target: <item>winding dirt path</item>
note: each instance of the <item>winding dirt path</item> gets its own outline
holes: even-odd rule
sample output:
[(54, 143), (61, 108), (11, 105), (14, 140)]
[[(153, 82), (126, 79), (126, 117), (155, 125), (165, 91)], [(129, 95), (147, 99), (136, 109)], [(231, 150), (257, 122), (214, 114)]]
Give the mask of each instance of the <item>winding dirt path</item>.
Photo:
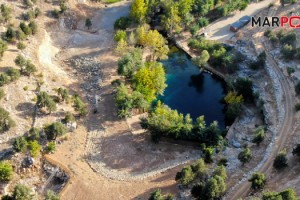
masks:
[[(294, 102), (295, 96), (292, 85), (288, 79), (284, 74), (273, 57), (269, 52), (268, 43), (261, 37), (261, 38), (256, 45), (261, 45), (265, 51), (267, 55), (267, 61), (275, 72), (280, 83), (283, 91), (284, 100), (282, 106), (284, 107), (285, 113), (283, 122), (280, 126), (280, 128), (276, 136), (271, 153), (268, 157), (266, 161), (261, 165), (257, 171), (261, 173), (266, 174), (268, 178), (272, 170), (273, 162), (275, 158), (279, 151), (283, 148), (286, 141), (289, 136), (293, 134), (295, 121), (294, 114)], [(228, 199), (232, 199), (235, 200), (241, 198), (246, 197), (250, 190), (251, 186), (250, 182), (246, 180), (250, 177), (246, 177), (240, 184), (236, 185), (234, 189), (230, 191), (227, 195)]]

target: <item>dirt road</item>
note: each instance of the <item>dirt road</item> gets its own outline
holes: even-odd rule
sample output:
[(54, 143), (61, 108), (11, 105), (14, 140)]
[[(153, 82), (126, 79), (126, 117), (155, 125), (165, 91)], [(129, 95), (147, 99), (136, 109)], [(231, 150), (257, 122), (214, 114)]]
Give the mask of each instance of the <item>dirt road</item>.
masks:
[[(266, 47), (269, 45), (263, 40), (263, 36), (259, 41), (260, 44), (255, 45), (261, 45), (265, 51), (267, 55), (267, 61), (275, 72), (280, 83), (283, 91), (284, 100), (281, 105), (284, 107), (285, 113), (284, 119), (277, 134), (275, 141), (273, 145), (272, 151), (270, 155), (267, 155), (268, 157), (266, 161), (259, 167), (258, 172), (266, 174), (267, 176), (271, 173), (274, 160), (279, 151), (283, 148), (286, 141), (289, 136), (293, 134), (293, 127), (295, 122), (294, 115), (294, 102), (295, 96), (292, 85), (279, 67), (272, 55), (268, 53), (270, 49)], [(227, 195), (228, 199), (234, 200), (245, 197), (249, 193), (251, 184), (247, 180), (243, 180), (240, 184), (236, 185), (234, 189), (230, 191)]]

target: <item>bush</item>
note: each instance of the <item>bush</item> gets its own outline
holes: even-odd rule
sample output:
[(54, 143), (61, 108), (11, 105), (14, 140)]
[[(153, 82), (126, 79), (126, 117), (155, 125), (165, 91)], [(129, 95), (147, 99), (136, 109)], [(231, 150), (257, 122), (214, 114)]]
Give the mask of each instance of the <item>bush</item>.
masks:
[(52, 142), (49, 142), (45, 150), (47, 154), (48, 153), (54, 153), (56, 149), (56, 145), (54, 141), (50, 141)]
[(63, 14), (68, 8), (65, 1), (63, 0), (61, 0), (60, 5), (60, 13), (62, 13)]
[(11, 164), (7, 162), (3, 161), (1, 161), (0, 164), (0, 181), (8, 181), (12, 179), (13, 173), (13, 168)]
[(190, 29), (190, 31), (193, 36), (196, 35), (200, 28), (198, 24), (194, 24)]
[(16, 40), (16, 31), (10, 26), (9, 26), (6, 31), (4, 37), (4, 38), (7, 42), (14, 43)]
[(34, 127), (29, 130), (28, 139), (29, 140), (33, 141), (36, 140), (38, 141), (40, 138), (40, 130), (37, 128)]
[(252, 189), (256, 189), (255, 190), (259, 189), (263, 189), (265, 185), (266, 181), (265, 175), (260, 173), (254, 173), (253, 175), (252, 173), (252, 177), (248, 180), (252, 183), (251, 184)]
[(10, 81), (14, 81), (20, 78), (20, 71), (16, 69), (12, 68), (9, 68), (6, 72), (6, 74), (10, 77)]
[(20, 42), (17, 44), (17, 48), (20, 50), (24, 50), (26, 47), (26, 45), (24, 43)]
[(54, 9), (51, 13), (53, 17), (58, 18), (59, 18), (60, 14), (60, 11), (58, 9)]
[(33, 199), (32, 190), (28, 187), (24, 185), (19, 184), (17, 185), (16, 185), (13, 192), (12, 197), (13, 200), (31, 200)]
[(295, 106), (295, 110), (298, 111), (300, 110), (300, 103), (297, 103)]
[(0, 58), (2, 58), (4, 54), (4, 53), (7, 49), (7, 43), (0, 39)]
[(38, 27), (36, 22), (35, 21), (31, 21), (28, 25), (31, 30), (31, 32), (34, 36), (38, 31)]
[(46, 125), (44, 129), (48, 140), (56, 140), (57, 137), (60, 136), (64, 135), (66, 132), (66, 128), (62, 123), (58, 122), (55, 122), (49, 125)]
[(40, 92), (37, 96), (37, 105), (39, 108), (43, 108), (46, 107), (50, 113), (51, 113), (51, 112), (56, 110), (56, 104), (52, 97), (47, 94), (48, 93), (41, 91), (43, 92)]
[(75, 111), (79, 112), (79, 115), (82, 116), (86, 116), (88, 112), (87, 110), (87, 106), (81, 99), (78, 95), (75, 95), (74, 99), (73, 100), (73, 106), (75, 110)]
[(0, 11), (1, 9), (1, 20), (0, 20), (1, 22), (5, 22), (5, 23), (9, 21), (11, 18), (12, 9), (4, 4), (1, 4)]
[(64, 123), (71, 123), (76, 121), (74, 116), (71, 112), (67, 112), (65, 118), (63, 119)]
[(246, 148), (238, 154), (238, 159), (242, 162), (243, 166), (245, 163), (251, 162), (250, 161), (252, 158), (252, 153), (250, 149), (248, 148)]
[(52, 191), (53, 190), (48, 190), (46, 195), (45, 200), (60, 200), (59, 196)]
[(21, 22), (19, 26), (22, 31), (23, 31), (26, 36), (27, 34), (27, 36), (32, 34), (32, 31), (30, 27), (23, 22)]
[(15, 126), (15, 122), (10, 118), (9, 114), (10, 113), (5, 110), (5, 109), (0, 107), (0, 132), (2, 132), (6, 131)]
[(124, 30), (130, 26), (132, 22), (130, 18), (128, 17), (121, 17), (115, 21), (114, 25), (114, 29), (119, 29)]
[(300, 95), (300, 80), (296, 85), (295, 87), (295, 91), (297, 95)]
[(39, 145), (38, 141), (34, 140), (35, 141), (30, 141), (28, 144), (28, 148), (30, 153), (32, 157), (36, 157), (40, 155), (41, 146)]
[(291, 76), (291, 74), (295, 72), (295, 69), (292, 67), (287, 67), (286, 69), (289, 76)]
[(10, 81), (10, 77), (5, 73), (1, 74), (0, 75), (0, 86), (4, 86), (4, 85), (9, 83)]
[(13, 147), (16, 152), (20, 152), (25, 153), (27, 150), (28, 143), (25, 137), (23, 136), (16, 138), (13, 144)]
[(115, 33), (114, 38), (114, 39), (117, 43), (118, 42), (121, 40), (127, 41), (125, 40), (127, 40), (127, 36), (125, 31), (121, 30), (119, 30)]
[(89, 30), (92, 25), (92, 23), (90, 19), (88, 17), (85, 22), (85, 25)]
[(286, 158), (287, 153), (284, 149), (283, 151), (280, 151), (278, 155), (276, 157), (274, 161), (273, 166), (275, 169), (280, 170), (288, 166), (287, 157)]
[(262, 200), (296, 200), (298, 199), (295, 192), (292, 188), (289, 188), (285, 190), (280, 192), (264, 192), (262, 198)]
[(200, 28), (207, 26), (209, 24), (209, 20), (207, 18), (203, 17), (201, 17), (200, 19), (199, 17), (198, 24)]
[(0, 90), (0, 100), (4, 98), (6, 94), (5, 93), (3, 89), (1, 87)]
[(256, 130), (255, 135), (252, 141), (252, 142), (257, 144), (258, 145), (263, 141), (265, 137), (265, 133), (263, 128), (260, 128)]

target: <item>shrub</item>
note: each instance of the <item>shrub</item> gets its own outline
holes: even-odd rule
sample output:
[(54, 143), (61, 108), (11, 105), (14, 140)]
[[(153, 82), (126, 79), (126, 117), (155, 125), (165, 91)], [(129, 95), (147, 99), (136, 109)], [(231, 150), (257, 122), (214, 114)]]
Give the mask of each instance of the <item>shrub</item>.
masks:
[(1, 74), (0, 75), (0, 86), (4, 86), (4, 85), (9, 83), (10, 81), (10, 77), (5, 73)]
[(256, 130), (255, 135), (252, 141), (252, 142), (257, 144), (258, 145), (263, 141), (265, 137), (265, 133), (263, 128), (260, 128)]
[(20, 152), (25, 153), (27, 150), (28, 143), (25, 137), (23, 136), (16, 138), (13, 144), (13, 147), (16, 152)]
[(28, 139), (32, 141), (37, 140), (37, 142), (40, 138), (40, 130), (37, 128), (34, 127), (29, 130)]
[(24, 69), (22, 70), (23, 74), (29, 76), (34, 73), (37, 72), (37, 69), (35, 65), (31, 63), (30, 59), (29, 61), (28, 59)]
[(12, 9), (4, 4), (1, 4), (0, 11), (1, 9), (1, 21), (4, 22), (8, 22), (11, 18)]
[(8, 181), (12, 179), (13, 173), (13, 168), (11, 164), (7, 162), (3, 161), (1, 161), (0, 164), (0, 181)]
[(12, 196), (12, 199), (17, 200), (31, 200), (33, 199), (32, 190), (28, 187), (24, 185), (19, 184), (15, 186)]
[(10, 26), (9, 26), (6, 31), (4, 36), (5, 40), (11, 43), (15, 42), (16, 38), (16, 31)]
[(85, 25), (89, 30), (92, 25), (92, 23), (90, 19), (88, 17), (85, 22)]
[(18, 55), (14, 61), (16, 65), (22, 67), (26, 65), (27, 61), (28, 60), (24, 59), (26, 58), (21, 55)]
[(295, 110), (298, 111), (300, 110), (300, 103), (297, 103), (295, 106)]
[(3, 89), (1, 87), (0, 90), (0, 100), (4, 98), (5, 97), (5, 93)]
[(36, 22), (35, 21), (31, 21), (28, 25), (31, 30), (31, 32), (34, 36), (38, 31), (38, 27)]
[(196, 35), (200, 28), (198, 24), (194, 24), (190, 29), (190, 31), (193, 36)]
[(296, 85), (295, 87), (295, 91), (297, 95), (300, 95), (300, 80)]
[(280, 151), (278, 155), (276, 157), (274, 161), (273, 166), (275, 169), (280, 170), (288, 166), (287, 157), (286, 158), (287, 152), (285, 150), (281, 150), (283, 151)]
[(56, 149), (56, 145), (54, 141), (50, 141), (52, 142), (49, 142), (45, 150), (47, 154), (48, 153), (54, 153)]
[(17, 44), (17, 48), (20, 50), (24, 50), (26, 47), (26, 45), (24, 43), (20, 42)]
[(207, 26), (209, 24), (209, 20), (207, 18), (203, 17), (201, 17), (200, 19), (199, 17), (198, 24), (200, 28)]
[(26, 39), (27, 37), (25, 33), (23, 32), (21, 28), (17, 28), (19, 29), (16, 31), (16, 37), (18, 40), (22, 40), (21, 41)]
[(115, 21), (114, 25), (114, 29), (119, 29), (124, 30), (130, 26), (132, 22), (130, 18), (128, 17), (121, 17)]
[(289, 76), (291, 76), (291, 74), (295, 72), (295, 69), (292, 67), (287, 67), (286, 69)]
[(9, 68), (6, 72), (6, 74), (10, 77), (10, 81), (14, 81), (20, 78), (20, 71), (16, 69), (12, 68)]
[(31, 28), (27, 25), (25, 24), (27, 23), (21, 22), (19, 26), (22, 31), (23, 31), (25, 35), (31, 35), (32, 33)]
[(250, 149), (249, 148), (245, 148), (244, 150), (239, 153), (238, 158), (242, 163), (244, 165), (246, 163), (250, 162), (250, 161), (252, 158), (252, 153)]
[(75, 122), (76, 121), (74, 116), (71, 112), (67, 112), (65, 118), (63, 119), (64, 123), (68, 123)]
[(56, 110), (56, 104), (52, 97), (50, 96), (45, 92), (40, 92), (37, 96), (37, 106), (40, 108), (46, 107), (50, 113), (51, 113), (51, 112)]
[(60, 14), (60, 11), (58, 9), (54, 9), (51, 13), (53, 17), (58, 18), (59, 18)]
[(10, 118), (9, 114), (10, 113), (5, 110), (5, 109), (0, 107), (0, 132), (2, 132), (6, 131), (15, 126), (15, 122)]
[(50, 140), (56, 140), (57, 137), (60, 136), (64, 135), (66, 132), (66, 127), (61, 123), (59, 122), (55, 122), (49, 125), (46, 125), (44, 129), (46, 133), (47, 139)]
[(84, 103), (78, 95), (75, 95), (73, 101), (73, 106), (75, 110), (75, 111), (79, 112), (79, 115), (82, 116), (86, 116), (87, 114), (88, 113), (86, 104)]
[(39, 145), (38, 141), (34, 140), (35, 141), (29, 141), (28, 146), (28, 148), (32, 157), (36, 157), (40, 155), (41, 146)]
[(251, 175), (253, 176), (248, 180), (251, 182), (251, 187), (256, 190), (259, 189), (263, 189), (263, 188), (265, 185), (266, 179), (264, 174), (258, 173), (255, 173)]
[(48, 190), (46, 195), (45, 200), (60, 200), (59, 196), (52, 191), (53, 190)]
[(0, 58), (2, 58), (4, 54), (4, 53), (7, 49), (7, 43), (0, 39)]
[(127, 36), (125, 31), (121, 30), (119, 30), (115, 33), (114, 38), (114, 39), (117, 43), (118, 42), (121, 40), (127, 41), (125, 40), (127, 40)]

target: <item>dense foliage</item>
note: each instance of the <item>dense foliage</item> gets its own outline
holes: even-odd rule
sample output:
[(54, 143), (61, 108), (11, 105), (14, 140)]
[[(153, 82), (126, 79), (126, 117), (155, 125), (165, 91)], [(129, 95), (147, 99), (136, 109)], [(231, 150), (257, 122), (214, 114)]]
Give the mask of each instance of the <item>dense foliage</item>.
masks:
[(0, 164), (0, 181), (8, 181), (12, 179), (13, 173), (13, 168), (11, 164), (5, 161), (1, 161)]
[(280, 170), (288, 166), (287, 153), (285, 150), (283, 150), (279, 152), (274, 161), (273, 166), (275, 169)]
[(4, 108), (0, 107), (0, 132), (2, 132), (6, 131), (15, 126), (15, 122), (11, 119), (9, 112), (7, 112)]
[(263, 189), (265, 185), (266, 181), (265, 175), (260, 173), (255, 173), (251, 175), (253, 176), (248, 180), (251, 182), (251, 187), (254, 189)]
[(154, 110), (154, 111), (149, 114), (148, 118), (142, 119), (141, 123), (143, 128), (149, 130), (153, 141), (158, 142), (161, 137), (166, 137), (170, 138), (177, 139), (189, 140), (198, 141), (205, 144), (209, 146), (214, 146), (219, 145), (222, 140), (221, 132), (218, 126), (217, 122), (214, 122), (207, 127), (203, 116), (200, 116), (193, 124), (193, 121), (189, 115), (184, 116), (176, 111), (171, 109), (165, 105), (164, 105), (159, 102)]
[(295, 192), (292, 188), (289, 188), (280, 192), (269, 192), (271, 191), (265, 192), (263, 193), (262, 200), (296, 200), (298, 199)]

